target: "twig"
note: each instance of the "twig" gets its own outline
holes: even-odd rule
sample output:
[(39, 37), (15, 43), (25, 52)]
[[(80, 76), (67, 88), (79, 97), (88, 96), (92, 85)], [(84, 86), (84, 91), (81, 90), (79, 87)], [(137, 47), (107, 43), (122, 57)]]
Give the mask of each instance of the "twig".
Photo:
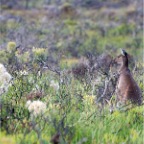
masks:
[[(114, 74), (113, 77), (112, 75), (108, 81), (105, 81), (105, 86), (103, 94), (101, 95), (102, 96), (97, 99), (97, 103), (103, 98), (105, 97), (108, 87), (109, 83), (112, 79), (114, 77), (119, 76), (117, 75), (115, 76)], [(112, 95), (114, 93), (113, 91)]]
[(54, 69), (48, 65), (47, 66), (43, 60), (42, 62), (44, 65), (43, 69), (44, 67), (44, 69), (47, 68), (51, 71), (54, 72), (60, 76), (61, 72), (55, 69)]

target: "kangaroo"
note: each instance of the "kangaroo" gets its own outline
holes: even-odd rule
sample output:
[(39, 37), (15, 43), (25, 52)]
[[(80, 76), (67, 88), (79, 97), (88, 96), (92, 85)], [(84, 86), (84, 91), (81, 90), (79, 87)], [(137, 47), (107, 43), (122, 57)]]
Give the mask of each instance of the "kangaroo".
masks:
[(119, 75), (118, 80), (116, 86), (116, 90), (117, 100), (123, 103), (127, 103), (125, 102), (129, 100), (133, 103), (139, 105), (141, 105), (142, 101), (142, 95), (141, 91), (139, 87), (135, 81), (129, 69), (128, 65), (129, 63), (128, 58), (128, 54), (125, 50), (121, 50), (121, 53), (123, 53), (114, 59), (114, 63), (119, 65), (120, 67), (118, 73)]

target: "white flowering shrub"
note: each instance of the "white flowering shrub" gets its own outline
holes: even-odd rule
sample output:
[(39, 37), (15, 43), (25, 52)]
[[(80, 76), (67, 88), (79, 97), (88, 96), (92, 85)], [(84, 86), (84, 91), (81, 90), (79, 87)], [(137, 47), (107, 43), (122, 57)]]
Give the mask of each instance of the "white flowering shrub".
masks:
[(7, 71), (3, 64), (0, 64), (0, 94), (1, 94), (8, 91), (8, 88), (10, 84), (10, 82), (12, 79), (12, 77)]
[(46, 104), (43, 102), (39, 100), (31, 102), (30, 99), (28, 102), (27, 100), (26, 106), (31, 114), (36, 117), (36, 116), (41, 115), (46, 111)]
[(4, 73), (5, 71), (6, 73), (6, 69), (3, 64), (0, 64), (0, 75)]
[(22, 76), (27, 76), (28, 74), (29, 73), (25, 70), (22, 71), (22, 70), (18, 72), (17, 71), (17, 75)]

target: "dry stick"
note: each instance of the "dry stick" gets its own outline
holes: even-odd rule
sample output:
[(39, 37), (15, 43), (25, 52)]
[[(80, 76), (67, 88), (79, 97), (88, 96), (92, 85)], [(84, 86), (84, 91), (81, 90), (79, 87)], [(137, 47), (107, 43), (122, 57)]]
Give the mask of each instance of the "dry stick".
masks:
[(108, 86), (109, 83), (112, 78), (110, 78), (108, 82), (106, 80), (105, 83), (105, 88), (103, 93), (101, 97), (98, 98), (97, 103), (103, 98), (104, 98), (107, 90)]
[(55, 69), (54, 69), (48, 65), (43, 61), (42, 60), (42, 64), (44, 64), (44, 68), (43, 66), (44, 69), (47, 68), (51, 71), (54, 72), (60, 76), (61, 72)]
[(109, 77), (111, 78), (107, 81), (105, 81), (105, 88), (103, 93), (102, 96), (98, 98), (97, 103), (103, 98), (105, 97), (108, 87), (109, 82), (112, 80), (112, 77)]
[(137, 68), (136, 62), (135, 60), (135, 64), (134, 67), (132, 71), (132, 72), (134, 75)]

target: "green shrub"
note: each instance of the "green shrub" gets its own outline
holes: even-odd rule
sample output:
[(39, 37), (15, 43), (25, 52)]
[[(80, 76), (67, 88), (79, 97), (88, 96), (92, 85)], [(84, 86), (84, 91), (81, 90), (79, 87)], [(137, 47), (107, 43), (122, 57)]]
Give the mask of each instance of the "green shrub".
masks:
[(8, 42), (7, 47), (7, 51), (10, 53), (12, 53), (16, 51), (16, 43), (14, 42)]
[(34, 62), (39, 62), (46, 61), (48, 55), (48, 51), (44, 48), (36, 48), (34, 46), (32, 50)]

